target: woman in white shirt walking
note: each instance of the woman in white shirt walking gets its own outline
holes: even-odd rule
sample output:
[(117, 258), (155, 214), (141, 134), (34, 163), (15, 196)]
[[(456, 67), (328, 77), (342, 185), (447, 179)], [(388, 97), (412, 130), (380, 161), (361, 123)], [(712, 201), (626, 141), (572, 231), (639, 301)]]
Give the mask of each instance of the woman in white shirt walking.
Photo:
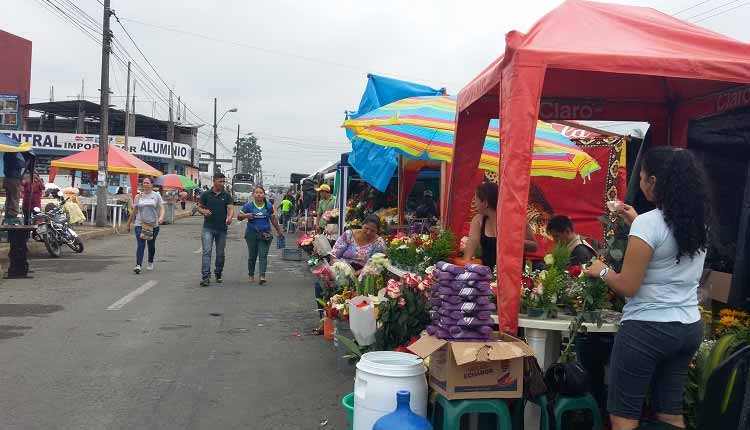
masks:
[(163, 199), (159, 193), (153, 191), (153, 186), (151, 178), (145, 177), (142, 182), (142, 191), (136, 198), (133, 204), (133, 209), (128, 220), (128, 231), (130, 231), (130, 227), (135, 221), (135, 235), (137, 244), (135, 273), (140, 275), (144, 254), (144, 249), (148, 244), (148, 270), (154, 270), (155, 246), (155, 242), (159, 232), (159, 226), (163, 221), (165, 211)]
[(711, 223), (711, 208), (708, 182), (701, 164), (690, 151), (668, 147), (656, 147), (645, 153), (639, 186), (647, 199), (657, 208), (639, 216), (631, 206), (621, 205), (617, 211), (631, 226), (627, 248), (621, 272), (617, 273), (598, 261), (587, 269), (587, 274), (604, 280), (611, 290), (627, 299), (620, 328), (616, 336), (612, 354), (607, 408), (610, 414), (613, 430), (626, 430), (638, 427), (645, 398), (649, 392), (651, 407), (656, 413), (657, 420), (680, 428), (685, 427), (683, 416), (683, 395), (689, 362), (700, 344), (703, 336), (703, 325), (698, 307), (697, 290), (709, 241), (709, 227)]

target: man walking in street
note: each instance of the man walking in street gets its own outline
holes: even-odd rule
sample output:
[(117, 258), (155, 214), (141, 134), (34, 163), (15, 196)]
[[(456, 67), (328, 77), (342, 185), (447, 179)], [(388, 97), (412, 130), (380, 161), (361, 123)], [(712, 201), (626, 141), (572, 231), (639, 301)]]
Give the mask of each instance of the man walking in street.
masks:
[(216, 243), (215, 269), (214, 273), (217, 284), (222, 283), (222, 274), (225, 258), (225, 248), (227, 232), (227, 227), (232, 224), (233, 212), (233, 199), (225, 189), (225, 175), (216, 171), (213, 180), (213, 187), (201, 194), (197, 210), (205, 217), (201, 234), (202, 250), (202, 262), (201, 271), (202, 279), (199, 286), (206, 287), (210, 285), (210, 272), (212, 248)]

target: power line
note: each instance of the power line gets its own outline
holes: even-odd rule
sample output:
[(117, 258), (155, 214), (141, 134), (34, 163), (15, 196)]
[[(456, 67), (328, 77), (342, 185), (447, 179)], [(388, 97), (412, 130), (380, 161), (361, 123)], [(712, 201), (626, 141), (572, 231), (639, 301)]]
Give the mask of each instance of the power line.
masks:
[[(293, 58), (300, 60), (322, 64), (352, 70), (361, 73), (369, 73), (361, 67), (342, 63), (322, 58), (301, 55), (283, 51), (266, 48), (235, 41), (217, 38), (212, 36), (176, 28), (159, 25), (128, 18), (120, 18), (124, 21), (130, 22), (163, 30), (191, 36), (215, 42), (241, 47), (275, 55)], [(404, 79), (415, 80), (425, 82), (430, 80), (423, 77), (410, 76), (384, 72), (375, 72), (376, 74), (394, 77)], [(453, 82), (445, 82), (455, 84), (460, 88), (463, 84), (458, 84)]]
[(733, 0), (728, 2), (727, 2), (713, 8), (704, 11), (684, 19), (684, 20), (688, 21), (714, 11), (718, 9), (720, 9), (731, 4), (736, 3), (741, 0)]
[(726, 13), (744, 6), (750, 5), (750, 2), (746, 2), (736, 6), (732, 8), (730, 8), (709, 16), (701, 18), (700, 20), (694, 21), (694, 23), (699, 23), (722, 14)]
[(678, 15), (689, 10), (691, 10), (699, 6), (710, 2), (714, 0), (705, 0), (693, 5), (676, 12), (675, 12), (670, 15), (674, 16)]

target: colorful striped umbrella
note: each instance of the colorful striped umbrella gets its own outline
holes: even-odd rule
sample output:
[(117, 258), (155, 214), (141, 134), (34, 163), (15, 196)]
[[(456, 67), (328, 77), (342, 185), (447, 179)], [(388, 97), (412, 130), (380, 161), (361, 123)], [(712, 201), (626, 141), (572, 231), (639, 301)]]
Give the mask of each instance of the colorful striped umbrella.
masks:
[(0, 131), (0, 152), (25, 152), (31, 150), (31, 144), (28, 142), (22, 143), (12, 138), (6, 134)]
[[(440, 161), (451, 161), (453, 156), (453, 139), (455, 123), (456, 96), (426, 96), (406, 98), (379, 108), (357, 118), (344, 121), (343, 127), (352, 130), (356, 136), (376, 144), (395, 148), (407, 157)], [(573, 179), (578, 175), (585, 179), (601, 168), (594, 159), (546, 123), (539, 120), (533, 150), (531, 175)], [(479, 169), (497, 172), (500, 154), (499, 129), (500, 125), (498, 120), (491, 120), (480, 159)]]
[(198, 185), (189, 178), (182, 175), (176, 174), (165, 174), (155, 179), (154, 184), (163, 188), (168, 189), (191, 190), (199, 187)]

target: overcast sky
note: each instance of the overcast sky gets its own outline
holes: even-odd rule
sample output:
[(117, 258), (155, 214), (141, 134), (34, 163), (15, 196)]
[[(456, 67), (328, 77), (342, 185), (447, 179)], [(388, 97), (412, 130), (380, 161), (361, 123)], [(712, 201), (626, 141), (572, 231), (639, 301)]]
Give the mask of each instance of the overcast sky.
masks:
[[(509, 1), (408, 1), (382, 0), (367, 2), (344, 0), (299, 1), (217, 0), (112, 0), (112, 6), (126, 29), (163, 78), (196, 115), (211, 123), (214, 97), (218, 97), (219, 114), (235, 106), (239, 112), (226, 114), (219, 134), (227, 149), (232, 147), (238, 122), (243, 132), (256, 132), (263, 149), (264, 171), (278, 176), (265, 182), (287, 183), (290, 172), (310, 173), (350, 149), (340, 124), (345, 110), (356, 109), (366, 82), (366, 73), (384, 74), (447, 89), (453, 95), (504, 50), (504, 33), (515, 29), (523, 31), (562, 1), (543, 0)], [(85, 79), (85, 96), (98, 97), (102, 47), (43, 5), (44, 0), (3, 0), (0, 28), (33, 41), (31, 101), (47, 101), (51, 83), (55, 86), (55, 100), (71, 99), (80, 93), (81, 79)], [(746, 42), (750, 40), (750, 5), (741, 0), (622, 0), (617, 3), (652, 7), (671, 14), (693, 6), (678, 15), (711, 29)], [(122, 28), (113, 19), (112, 27), (115, 37), (149, 75), (162, 94), (168, 91), (131, 44)], [(125, 67), (113, 58), (111, 85), (114, 92), (113, 103), (122, 106), (125, 92)], [(63, 7), (77, 6), (101, 23), (103, 9), (98, 0), (52, 0)], [(137, 111), (151, 115), (154, 95), (145, 94), (139, 78)], [(198, 147), (211, 150), (210, 125), (203, 126)], [(166, 103), (157, 102), (156, 117), (167, 119)], [(190, 111), (187, 118), (192, 122), (201, 122)], [(230, 155), (220, 147), (219, 156)]]

